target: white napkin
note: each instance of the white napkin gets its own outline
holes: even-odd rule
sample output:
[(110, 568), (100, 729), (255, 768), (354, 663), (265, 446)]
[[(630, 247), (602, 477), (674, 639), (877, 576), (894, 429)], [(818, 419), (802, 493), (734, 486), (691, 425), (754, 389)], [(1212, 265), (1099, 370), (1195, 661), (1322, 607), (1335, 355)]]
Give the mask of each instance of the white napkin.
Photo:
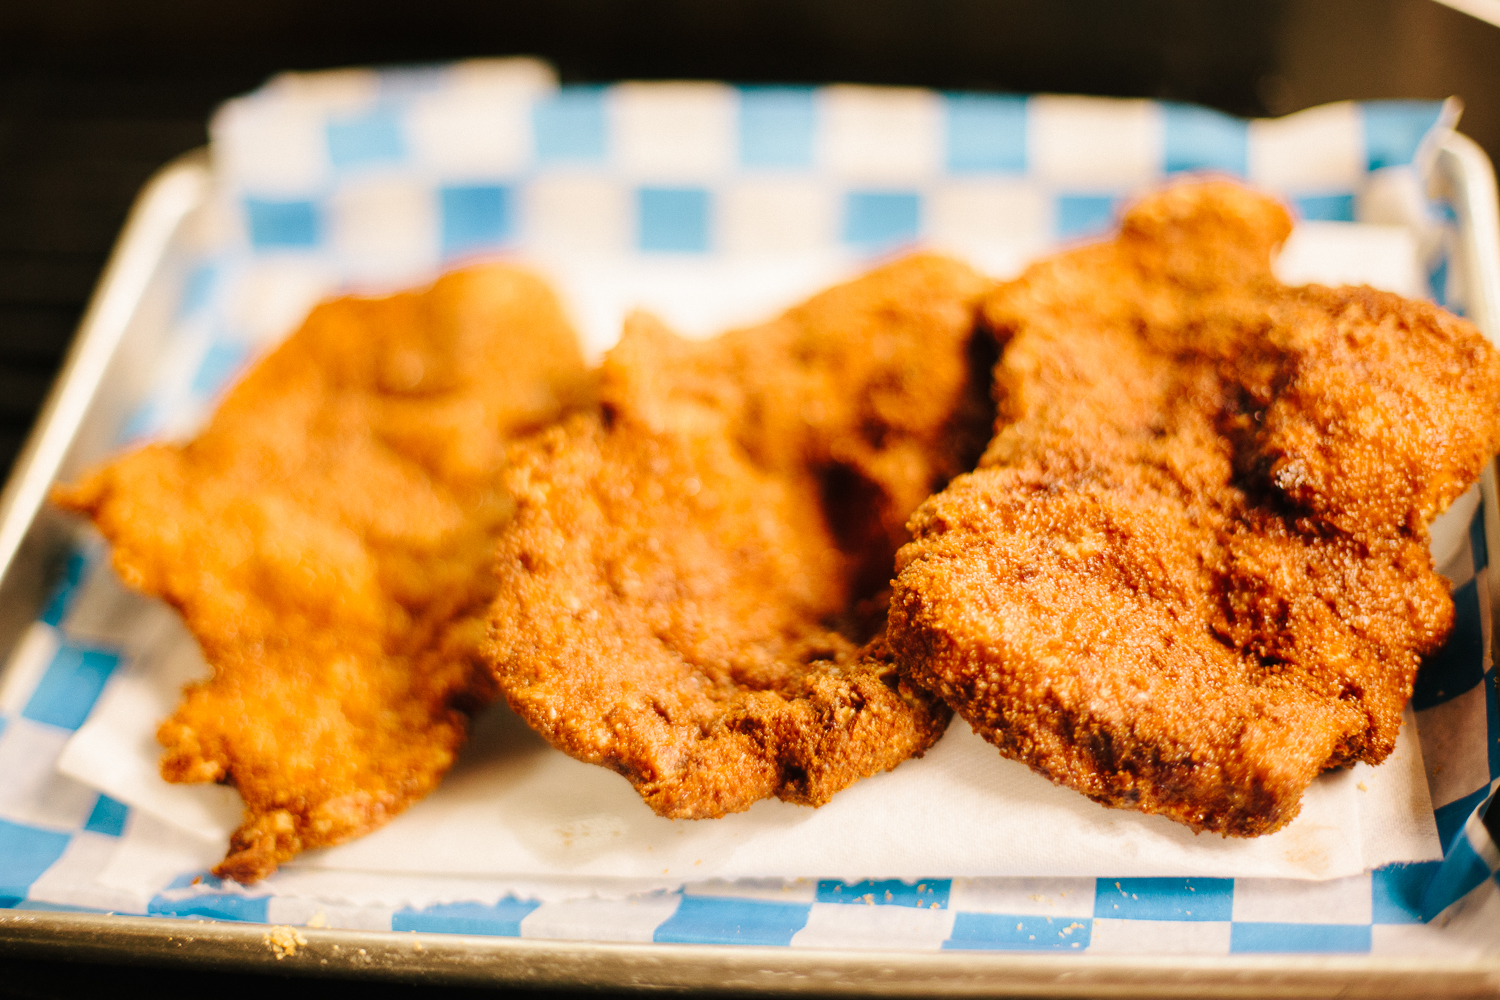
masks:
[[(285, 869), (283, 880), (359, 872), (429, 876), (428, 899), (456, 891), (454, 877), (508, 877), (587, 886), (589, 893), (629, 892), (702, 880), (756, 877), (1191, 876), (1326, 879), (1350, 875), (1387, 862), (1441, 858), (1413, 717), (1408, 711), (1395, 754), (1383, 766), (1328, 773), (1312, 784), (1298, 818), (1277, 834), (1244, 841), (1197, 834), (1164, 818), (1102, 808), (1002, 757), (959, 719), (929, 755), (849, 788), (819, 810), (764, 800), (743, 813), (711, 821), (668, 821), (652, 814), (622, 777), (553, 751), (501, 705), (478, 718), (470, 745), (438, 791), (381, 830), (352, 843), (304, 855)], [(125, 592), (106, 569), (87, 584), (66, 626), (71, 632), (126, 647), (127, 659), (91, 716), (63, 751), (59, 769), (146, 814), (132, 829), (106, 880), (123, 888), (144, 886), (164, 873), (195, 870), (215, 860), (240, 816), (236, 794), (224, 787), (168, 785), (158, 777), (155, 726), (174, 708), (182, 682), (205, 671), (191, 638), (163, 607)], [(826, 258), (753, 263), (722, 259), (628, 265), (613, 261), (540, 261), (570, 300), (591, 352), (607, 348), (627, 307), (644, 304), (694, 336), (754, 320), (854, 269), (850, 259)], [(1279, 265), (1286, 281), (1359, 278), (1412, 295), (1420, 291), (1414, 244), (1406, 229), (1324, 223), (1299, 227)], [(1029, 248), (996, 247), (980, 263), (996, 274), (1016, 270)], [(1434, 542), (1443, 553), (1464, 541), (1461, 527)]]

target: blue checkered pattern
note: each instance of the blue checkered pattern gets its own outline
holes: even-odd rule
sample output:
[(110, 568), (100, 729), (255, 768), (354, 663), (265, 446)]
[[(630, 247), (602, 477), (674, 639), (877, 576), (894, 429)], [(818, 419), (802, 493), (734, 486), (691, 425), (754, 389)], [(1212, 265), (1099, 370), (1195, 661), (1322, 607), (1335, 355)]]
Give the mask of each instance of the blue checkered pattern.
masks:
[[(1308, 220), (1355, 220), (1371, 187), (1412, 172), (1447, 111), (1434, 103), (1341, 104), (1274, 121), (1245, 121), (1195, 107), (1147, 102), (835, 88), (734, 88), (715, 84), (555, 88), (539, 75), (468, 66), (281, 80), (224, 108), (213, 126), (222, 220), (217, 242), (196, 252), (175, 276), (177, 304), (157, 388), (119, 428), (119, 442), (190, 428), (260, 344), (283, 334), (316, 297), (343, 285), (421, 275), (474, 254), (560, 249), (662, 258), (834, 248), (857, 259), (925, 240), (960, 247), (1000, 230), (1037, 247), (1103, 232), (1128, 194), (1180, 170), (1213, 170), (1243, 177), (1284, 194)], [(1500, 780), (1500, 712), (1491, 649), (1486, 552), (1480, 511), (1454, 592), (1459, 622), (1449, 646), (1423, 668), (1413, 701), (1419, 732), (1450, 734), (1423, 744), (1445, 859), (1320, 883), (1249, 879), (955, 879), (687, 884), (676, 892), (544, 902), (490, 884), (428, 906), (353, 906), (305, 879), (243, 888), (200, 871), (177, 873), (146, 898), (111, 889), (103, 872), (144, 825), (127, 807), (52, 770), (65, 741), (107, 691), (127, 651), (71, 627), (72, 600), (100, 564), (99, 553), (78, 552), (62, 567), (54, 596), (13, 655), (0, 688), (0, 906), (502, 936), (882, 949), (1214, 954), (1284, 952), (1401, 954), (1461, 935), (1494, 946), (1500, 902), (1500, 854), (1478, 817)], [(1451, 292), (1441, 238), (1429, 269), (1437, 296)], [(403, 899), (400, 877), (370, 876)], [(1436, 205), (1429, 220), (1440, 231), (1453, 217)]]
[[(595, 239), (626, 254), (710, 254), (747, 247), (774, 253), (783, 243), (840, 245), (858, 253), (885, 251), (922, 240), (962, 244), (994, 221), (982, 207), (995, 192), (1036, 205), (1009, 222), (1037, 240), (1088, 236), (1108, 228), (1120, 197), (1175, 172), (1211, 170), (1277, 188), (1310, 220), (1354, 220), (1357, 192), (1371, 172), (1410, 164), (1444, 112), (1431, 102), (1338, 105), (1271, 122), (1246, 121), (1192, 106), (1069, 98), (899, 92), (847, 87), (804, 89), (672, 84), (536, 89), (506, 126), (510, 141), (488, 158), (454, 150), (453, 138), (428, 126), (459, 98), (439, 87), (415, 92), (371, 87), (363, 107), (305, 121), (288, 137), (276, 89), (232, 103), (216, 121), (215, 138), (235, 154), (225, 162), (248, 243), (255, 251), (359, 255), (370, 224), (349, 225), (348, 218), (383, 214), (414, 237), (409, 252), (429, 266), (479, 251), (525, 247), (571, 228), (585, 211)], [(804, 226), (778, 234), (754, 223), (767, 183), (800, 179), (817, 181)], [(286, 140), (303, 147), (288, 157)]]

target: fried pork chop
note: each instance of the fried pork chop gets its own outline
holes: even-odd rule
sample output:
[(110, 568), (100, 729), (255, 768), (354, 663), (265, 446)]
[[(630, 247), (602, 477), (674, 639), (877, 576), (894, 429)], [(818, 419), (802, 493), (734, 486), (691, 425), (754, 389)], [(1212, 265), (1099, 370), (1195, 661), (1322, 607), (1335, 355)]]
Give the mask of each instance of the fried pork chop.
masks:
[(1248, 837), (1276, 830), (1297, 815), (1303, 790), (1326, 767), (1384, 759), (1393, 746), (1420, 660), (1441, 646), (1454, 620), (1448, 584), (1434, 572), (1428, 552), (1428, 524), (1471, 483), (1500, 443), (1500, 360), (1474, 327), (1434, 306), (1363, 287), (1286, 287), (1274, 280), (1269, 262), (1291, 226), (1279, 205), (1225, 181), (1169, 187), (1128, 211), (1118, 238), (1042, 261), (988, 297), (983, 312), (1004, 347), (997, 368), (998, 430), (977, 469), (922, 505), (910, 523), (915, 539), (899, 553), (888, 639), (909, 678), (938, 693), (1003, 753), (1103, 804), (1164, 815), (1197, 829)]
[(574, 419), (514, 448), (506, 483), (517, 499), (517, 516), (500, 538), (489, 653), (496, 679), (513, 709), (560, 750), (623, 773), (657, 813), (676, 818), (720, 817), (768, 796), (815, 806), (853, 782), (920, 754), (940, 736), (951, 715), (942, 703), (900, 679), (879, 634), (895, 550), (905, 539), (903, 523), (921, 500), (977, 458), (989, 430), (987, 360), (970, 357), (993, 346), (976, 328), (976, 305), (992, 284), (959, 263), (924, 255), (893, 264), (815, 297), (769, 324), (698, 343), (679, 340), (647, 316), (634, 316), (601, 370), (601, 411)]
[(214, 673), (187, 689), (177, 712), (160, 726), (163, 776), (172, 782), (231, 782), (244, 798), (245, 817), (216, 873), (245, 882), (261, 879), (301, 850), (345, 841), (380, 826), (436, 786), (466, 735), (467, 713), (494, 698), (493, 683), (477, 652), (494, 583), (488, 570), (494, 538), (514, 509), (498, 480), (508, 436), (549, 421), (581, 397), (586, 380), (576, 339), (550, 290), (525, 272), (493, 265), (447, 275), (426, 291), (377, 299), (343, 298), (317, 307), (299, 330), (236, 385), (203, 432), (183, 446), (151, 444), (53, 492), (55, 503), (90, 516), (113, 545), (113, 564), (127, 585), (170, 602), (181, 612)]

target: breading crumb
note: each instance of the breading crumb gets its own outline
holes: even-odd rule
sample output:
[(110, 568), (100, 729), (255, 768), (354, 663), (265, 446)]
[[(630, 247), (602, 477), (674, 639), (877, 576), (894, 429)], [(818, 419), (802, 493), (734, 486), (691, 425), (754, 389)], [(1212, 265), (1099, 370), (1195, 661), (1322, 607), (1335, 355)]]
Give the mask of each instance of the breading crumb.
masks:
[(272, 951), (278, 961), (296, 955), (298, 947), (307, 945), (307, 939), (298, 929), (287, 925), (275, 925), (262, 935), (262, 940)]

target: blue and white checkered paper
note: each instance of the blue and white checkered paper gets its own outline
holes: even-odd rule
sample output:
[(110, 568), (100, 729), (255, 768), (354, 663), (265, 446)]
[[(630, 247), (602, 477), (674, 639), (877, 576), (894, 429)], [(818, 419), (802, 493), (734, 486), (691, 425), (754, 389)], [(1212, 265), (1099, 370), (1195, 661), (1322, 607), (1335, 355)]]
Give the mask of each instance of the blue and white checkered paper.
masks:
[[(1103, 232), (1123, 197), (1183, 169), (1227, 171), (1284, 194), (1308, 220), (1396, 222), (1418, 231), (1434, 296), (1462, 307), (1443, 252), (1451, 216), (1424, 201), (1418, 175), (1433, 131), (1450, 123), (1442, 106), (1425, 103), (1340, 104), (1273, 121), (1239, 121), (1201, 108), (1148, 102), (854, 88), (740, 88), (704, 83), (557, 89), (540, 65), (502, 61), (431, 69), (284, 77), (223, 109), (213, 128), (218, 199), (183, 239), (178, 301), (157, 387), (118, 434), (121, 441), (189, 429), (254, 350), (289, 331), (313, 298), (340, 288), (399, 285), (479, 254), (597, 262), (690, 275), (695, 261), (835, 254), (854, 262), (918, 241), (988, 253), (995, 271), (1043, 248)], [(1454, 582), (1459, 624), (1448, 647), (1424, 667), (1413, 702), (1445, 859), (1322, 882), (1195, 878), (947, 879), (853, 883), (811, 880), (684, 884), (679, 890), (602, 899), (587, 890), (491, 879), (405, 885), (401, 876), (300, 871), (247, 890), (194, 871), (153, 868), (153, 846), (175, 836), (167, 826), (55, 772), (60, 750), (135, 651), (112, 642), (97, 613), (79, 623), (74, 599), (105, 561), (99, 548), (80, 549), (0, 681), (0, 905), (328, 926), (620, 941), (668, 941), (816, 947), (1186, 953), (1491, 951), (1500, 946), (1500, 854), (1479, 817), (1500, 779), (1500, 718), (1491, 640), (1482, 511), (1474, 511), (1468, 544), (1444, 567)], [(121, 865), (159, 873), (151, 892), (122, 889)], [(372, 884), (403, 904), (369, 905)], [(611, 332), (587, 328), (585, 332), (602, 348)]]

